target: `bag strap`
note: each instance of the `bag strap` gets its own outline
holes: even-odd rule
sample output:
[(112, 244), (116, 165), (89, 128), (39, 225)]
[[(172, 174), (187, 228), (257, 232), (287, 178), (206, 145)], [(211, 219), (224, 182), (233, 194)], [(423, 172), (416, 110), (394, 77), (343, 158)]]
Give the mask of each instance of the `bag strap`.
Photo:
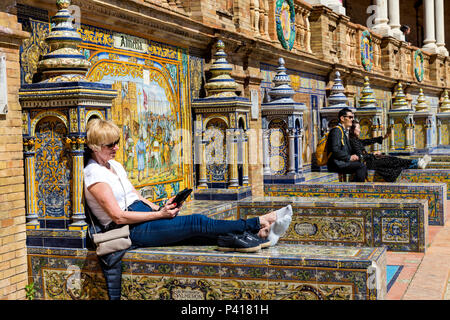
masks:
[(337, 126), (340, 130), (342, 134), (341, 139), (342, 144), (345, 145), (344, 140), (344, 135), (343, 128), (341, 126), (337, 125), (336, 128)]
[[(93, 220), (92, 215), (93, 214), (88, 206), (84, 195), (84, 190), (83, 192), (83, 202), (85, 210), (85, 214), (87, 211), (90, 220), (93, 227), (94, 233), (97, 234), (96, 228), (95, 227), (96, 225)], [(114, 171), (118, 178), (124, 192), (125, 211), (128, 211), (125, 188), (124, 187), (121, 179), (115, 169)], [(88, 232), (90, 237), (92, 238), (92, 235), (90, 231), (90, 228), (88, 228)]]

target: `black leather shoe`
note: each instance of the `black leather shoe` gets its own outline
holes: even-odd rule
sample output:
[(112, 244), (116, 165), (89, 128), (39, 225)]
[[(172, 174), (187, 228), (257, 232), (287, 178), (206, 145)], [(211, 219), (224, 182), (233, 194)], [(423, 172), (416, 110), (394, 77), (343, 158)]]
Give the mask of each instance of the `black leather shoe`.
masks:
[(248, 253), (258, 252), (261, 248), (261, 244), (258, 240), (243, 234), (227, 234), (225, 235), (219, 236), (217, 242), (218, 246), (217, 250), (225, 252), (232, 252), (234, 251)]
[(260, 243), (262, 249), (264, 249), (270, 247), (270, 240), (259, 237), (257, 234), (254, 234), (250, 232), (245, 231), (243, 235), (246, 237), (248, 237), (254, 239)]

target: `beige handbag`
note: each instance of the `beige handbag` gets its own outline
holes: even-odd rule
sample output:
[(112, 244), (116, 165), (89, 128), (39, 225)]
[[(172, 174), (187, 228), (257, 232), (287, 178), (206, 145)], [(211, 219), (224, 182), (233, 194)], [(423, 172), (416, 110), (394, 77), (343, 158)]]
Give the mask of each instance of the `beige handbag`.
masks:
[(127, 249), (132, 245), (131, 240), (129, 236), (129, 225), (124, 225), (123, 227), (105, 232), (101, 233), (97, 233), (93, 235), (93, 240), (97, 247), (96, 252), (98, 256), (100, 256), (111, 253), (117, 251)]
[[(130, 248), (132, 244), (131, 240), (129, 236), (129, 225), (125, 225), (121, 227), (116, 229), (110, 230), (106, 232), (98, 233), (94, 230), (95, 234), (92, 235), (92, 239), (96, 246), (96, 252), (98, 256), (102, 256), (110, 253)], [(89, 215), (91, 220), (92, 225), (94, 225), (91, 215), (91, 211)], [(125, 193), (125, 190), (119, 176), (119, 180)], [(125, 211), (128, 211), (125, 197), (125, 199)]]

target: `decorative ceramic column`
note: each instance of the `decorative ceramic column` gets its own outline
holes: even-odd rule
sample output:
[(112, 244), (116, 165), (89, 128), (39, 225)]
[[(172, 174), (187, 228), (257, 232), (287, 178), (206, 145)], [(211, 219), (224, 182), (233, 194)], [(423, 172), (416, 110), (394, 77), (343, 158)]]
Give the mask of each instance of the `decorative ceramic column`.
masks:
[(40, 229), (40, 224), (38, 220), (38, 210), (36, 194), (35, 167), (35, 159), (34, 138), (30, 137), (24, 139), (24, 155), (25, 159), (24, 163), (25, 167), (25, 171), (26, 199), (26, 221), (26, 229)]
[(235, 188), (239, 187), (238, 170), (238, 166), (237, 162), (238, 158), (238, 137), (239, 131), (231, 129), (232, 130), (227, 130), (227, 147), (229, 146), (230, 154), (229, 152), (230, 157), (229, 162), (229, 175), (228, 188)]
[(425, 34), (424, 46), (422, 48), (423, 50), (433, 54), (437, 52), (436, 40), (435, 35), (435, 11), (434, 0), (424, 0), (424, 8), (425, 26), (424, 30)]
[[(35, 129), (28, 129), (23, 126), (24, 149), (26, 171), (27, 197), (27, 229), (37, 228), (39, 223), (45, 223), (45, 227), (38, 236), (34, 233), (32, 237), (45, 237), (54, 246), (68, 246), (66, 239), (71, 239), (70, 246), (84, 249), (86, 245), (86, 232), (87, 226), (83, 203), (83, 169), (84, 149), (86, 133), (85, 120), (87, 109), (96, 111), (105, 118), (110, 118), (109, 114), (113, 99), (117, 96), (117, 92), (110, 85), (87, 80), (85, 76), (91, 65), (84, 55), (80, 53), (78, 46), (82, 41), (80, 34), (74, 29), (69, 9), (71, 0), (56, 0), (58, 11), (52, 19), (52, 28), (45, 40), (49, 46), (49, 52), (42, 56), (37, 66), (37, 74), (42, 81), (23, 85), (19, 91), (19, 100), (22, 106), (24, 123), (30, 124), (50, 120), (58, 113), (58, 122), (65, 127), (63, 131), (66, 139), (66, 145), (58, 145), (59, 150), (52, 153), (47, 166), (52, 167), (57, 166), (66, 173), (71, 173), (71, 186), (66, 183), (66, 178), (44, 181), (40, 179), (36, 172), (43, 168), (34, 167), (42, 164), (34, 161), (34, 152), (31, 145)], [(64, 161), (57, 163), (56, 152), (67, 152), (71, 153), (71, 166)], [(39, 185), (41, 191), (54, 196), (51, 203), (46, 203), (44, 199), (39, 198), (35, 185)], [(54, 134), (61, 134), (56, 129), (50, 128), (50, 135), (41, 137), (39, 142), (43, 145), (51, 140)], [(44, 217), (37, 217), (39, 213), (36, 202), (43, 207)], [(64, 192), (56, 194), (52, 193), (55, 187), (64, 187)], [(61, 232), (54, 233), (53, 229), (57, 229)], [(70, 206), (65, 205), (70, 201)]]
[(303, 124), (301, 124), (301, 127), (297, 129), (297, 151), (298, 149), (297, 156), (297, 162), (298, 170), (299, 172), (303, 172), (303, 152), (301, 154), (300, 151), (303, 151), (303, 131), (304, 132), (303, 128)]
[[(201, 123), (203, 129), (207, 129), (210, 123), (214, 124), (218, 122), (225, 124), (219, 130), (226, 135), (226, 141), (221, 144), (220, 148), (226, 149), (227, 162), (221, 166), (219, 174), (215, 171), (214, 166), (206, 165), (205, 152), (205, 144), (209, 142), (204, 135), (203, 138), (200, 158), (201, 158), (198, 186), (193, 198), (200, 200), (212, 200), (216, 199), (239, 200), (251, 195), (252, 189), (248, 182), (248, 146), (240, 147), (241, 136), (249, 127), (249, 122), (251, 103), (248, 98), (236, 96), (237, 83), (231, 76), (233, 66), (227, 62), (227, 55), (225, 51), (225, 43), (221, 40), (217, 40), (216, 51), (214, 55), (214, 61), (210, 68), (211, 77), (205, 85), (207, 95), (205, 98), (193, 99), (192, 106), (197, 122)], [(237, 163), (242, 161), (243, 165), (241, 173)], [(242, 172), (242, 184), (238, 177)]]
[(298, 157), (302, 156), (301, 144), (296, 144), (299, 138), (298, 133), (303, 127), (303, 113), (307, 107), (302, 103), (295, 102), (292, 97), (295, 93), (290, 84), (290, 78), (286, 71), (284, 58), (280, 58), (277, 73), (273, 79), (274, 87), (269, 90), (270, 101), (261, 105), (262, 112), (264, 153), (265, 154), (264, 173), (264, 183), (270, 184), (289, 183), (297, 183), (305, 180), (301, 166), (298, 165)]
[(402, 131), (398, 132), (394, 131), (396, 127), (394, 125), (396, 122), (402, 124), (403, 129), (405, 133), (405, 143), (403, 146), (391, 144), (391, 151), (406, 152), (412, 153), (415, 149), (414, 140), (414, 127), (415, 125), (413, 116), (415, 111), (409, 107), (407, 100), (406, 102), (406, 97), (403, 91), (402, 83), (399, 83), (397, 87), (397, 93), (392, 104), (391, 110), (388, 112), (391, 124), (394, 129), (393, 133), (391, 136), (391, 142), (394, 143), (395, 141), (394, 137), (400, 135)]
[[(367, 126), (367, 132), (370, 132), (369, 137), (366, 138), (376, 137), (380, 135), (381, 127), (382, 108), (378, 106), (375, 96), (374, 92), (370, 85), (369, 77), (366, 76), (364, 79), (364, 84), (359, 101), (358, 105), (356, 109), (355, 116), (359, 119), (361, 127)], [(374, 144), (370, 147), (372, 151), (377, 151), (381, 150), (381, 146), (378, 144)]]
[(204, 137), (204, 133), (200, 133), (201, 140), (200, 141), (200, 158), (199, 173), (199, 177), (198, 184), (199, 182), (198, 188), (201, 189), (207, 189), (208, 187), (207, 183), (206, 158), (206, 142)]
[(341, 109), (346, 107), (351, 109), (354, 113), (355, 110), (348, 105), (348, 99), (344, 92), (345, 92), (345, 87), (344, 87), (341, 79), (341, 75), (339, 71), (335, 71), (333, 74), (335, 79), (329, 81), (334, 81), (330, 90), (330, 94), (327, 100), (327, 106), (320, 109), (320, 114), (321, 134), (323, 135), (327, 133), (330, 129), (336, 125), (338, 121), (337, 117), (338, 113)]
[(83, 198), (83, 179), (84, 157), (84, 147), (86, 142), (85, 138), (80, 136), (76, 137), (68, 138), (67, 137), (66, 142), (71, 146), (72, 166), (72, 170), (73, 174), (72, 179), (72, 222), (69, 226), (69, 230), (84, 230), (87, 225), (85, 221), (86, 217), (84, 213)]
[(445, 42), (445, 28), (444, 9), (445, 11), (444, 4), (444, 0), (435, 0), (435, 6), (436, 28), (436, 37), (437, 53), (441, 54), (445, 56), (449, 56), (449, 53), (446, 47)]
[(389, 19), (388, 18), (388, 5), (387, 0), (376, 0), (376, 7), (377, 5), (376, 13), (375, 24), (372, 29), (375, 32), (379, 34), (384, 37), (393, 35), (392, 34), (391, 29), (389, 25), (388, 24)]
[(270, 175), (269, 152), (269, 141), (270, 129), (266, 128), (263, 127), (263, 174), (266, 175)]
[(296, 167), (295, 158), (295, 144), (296, 132), (295, 128), (293, 128), (288, 130), (288, 144), (289, 148), (288, 157), (289, 161), (287, 174), (295, 174)]
[(244, 156), (243, 163), (243, 184), (244, 186), (248, 186), (249, 184), (249, 154), (248, 137), (248, 133), (245, 131), (243, 131), (243, 158)]
[(401, 26), (400, 21), (400, 9), (399, 0), (389, 0), (389, 25), (391, 29), (392, 35), (394, 37), (399, 40), (405, 41), (405, 37), (400, 29)]
[(446, 146), (445, 142), (449, 140), (443, 137), (445, 136), (447, 130), (443, 130), (449, 127), (450, 119), (450, 101), (449, 97), (448, 92), (446, 89), (443, 94), (443, 98), (437, 113), (436, 117), (438, 124), (438, 146)]
[[(433, 146), (433, 119), (434, 113), (430, 110), (430, 106), (428, 101), (425, 96), (422, 88), (420, 88), (419, 93), (415, 107), (414, 120), (415, 124), (422, 124), (424, 129), (422, 132), (418, 132), (414, 131), (416, 152), (419, 150), (428, 152)], [(418, 135), (425, 136), (425, 139), (423, 148), (420, 148), (418, 142), (417, 144), (416, 138)], [(420, 126), (417, 127), (420, 128)]]

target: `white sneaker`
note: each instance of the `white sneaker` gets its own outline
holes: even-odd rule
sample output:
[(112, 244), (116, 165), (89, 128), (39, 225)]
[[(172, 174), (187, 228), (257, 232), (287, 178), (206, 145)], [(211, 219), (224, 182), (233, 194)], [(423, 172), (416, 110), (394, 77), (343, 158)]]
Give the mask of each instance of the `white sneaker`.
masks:
[(425, 155), (423, 158), (419, 159), (418, 164), (418, 168), (421, 169), (425, 169), (427, 165), (428, 165), (431, 160), (431, 157), (429, 155)]
[(425, 162), (423, 158), (420, 158), (418, 161), (417, 165), (419, 169), (424, 169), (425, 167)]
[(430, 163), (432, 159), (431, 156), (430, 157), (427, 153), (423, 158), (423, 159), (425, 163), (425, 167)]
[(270, 246), (275, 246), (277, 243), (280, 237), (282, 237), (288, 229), (291, 222), (293, 213), (291, 205), (282, 208), (276, 211), (277, 213), (277, 218), (274, 224), (272, 225), (267, 238), (270, 242)]

